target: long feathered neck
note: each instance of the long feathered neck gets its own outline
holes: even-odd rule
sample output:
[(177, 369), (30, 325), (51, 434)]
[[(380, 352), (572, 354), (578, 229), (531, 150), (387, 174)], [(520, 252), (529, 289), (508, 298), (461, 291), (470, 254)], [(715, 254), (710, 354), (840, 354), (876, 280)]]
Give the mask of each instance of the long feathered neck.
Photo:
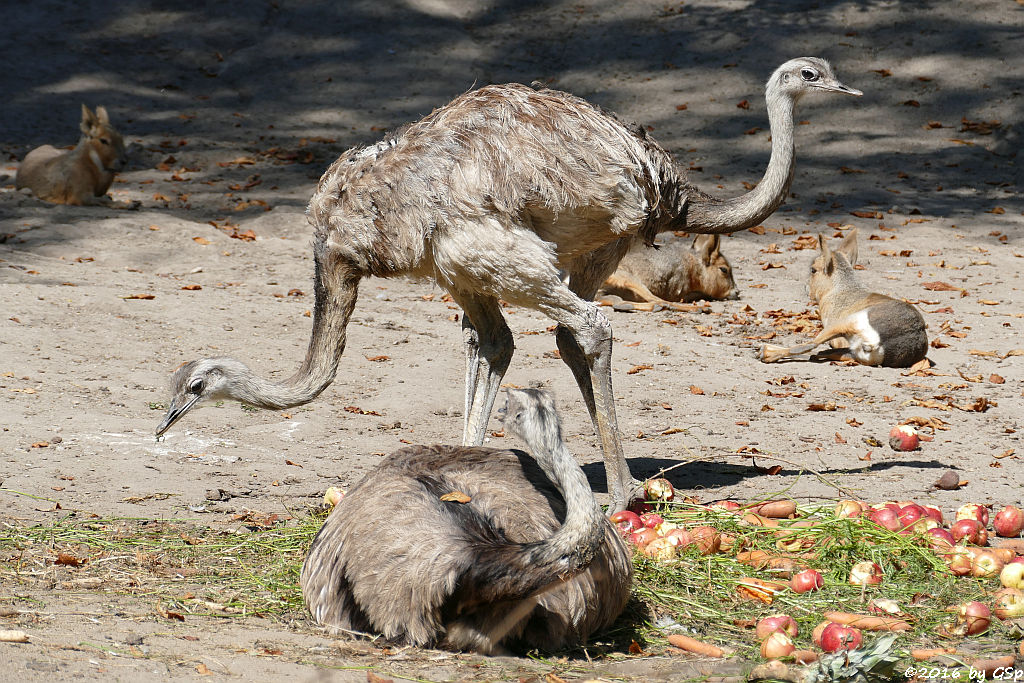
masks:
[(568, 576), (588, 566), (604, 541), (605, 521), (603, 513), (595, 498), (585, 475), (567, 448), (556, 422), (540, 432), (520, 435), (531, 453), (562, 493), (566, 506), (566, 512), (563, 524), (556, 532), (543, 541), (524, 547), (525, 559), (534, 568)]
[(297, 372), (286, 380), (275, 382), (261, 378), (248, 371), (233, 379), (229, 389), (230, 397), (258, 408), (279, 409), (305, 404), (316, 398), (334, 379), (346, 342), (346, 329), (355, 306), (360, 275), (338, 263), (328, 264), (326, 249), (319, 241), (314, 246), (315, 271), (314, 280), (315, 300), (312, 331), (305, 359)]
[(757, 225), (774, 212), (783, 202), (789, 190), (794, 175), (794, 127), (793, 114), (795, 103), (793, 96), (781, 92), (773, 83), (767, 88), (766, 98), (772, 141), (771, 157), (764, 176), (753, 190), (738, 197), (722, 200), (697, 192), (690, 195), (687, 213), (687, 229), (693, 232), (706, 233), (722, 233), (738, 231)]

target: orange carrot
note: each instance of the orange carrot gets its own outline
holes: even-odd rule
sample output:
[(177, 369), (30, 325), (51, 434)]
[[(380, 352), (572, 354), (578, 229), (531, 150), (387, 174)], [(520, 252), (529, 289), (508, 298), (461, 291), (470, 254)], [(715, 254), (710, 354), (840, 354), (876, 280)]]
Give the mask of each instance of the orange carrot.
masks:
[(921, 661), (928, 660), (941, 655), (955, 655), (957, 651), (955, 647), (946, 647), (944, 648), (920, 648), (911, 650), (911, 656), (917, 661)]
[(754, 513), (765, 517), (778, 519), (791, 518), (796, 514), (797, 508), (795, 501), (789, 500), (774, 500), (749, 507), (749, 510)]
[(894, 618), (834, 611), (824, 613), (824, 618), (833, 622), (855, 627), (862, 630), (881, 631), (903, 631), (910, 630), (911, 626), (908, 622)]
[(710, 657), (723, 657), (731, 653), (731, 651), (712, 644), (706, 643), (682, 634), (672, 634), (667, 637), (669, 643), (675, 647), (698, 654)]
[(1011, 669), (1014, 665), (1015, 658), (1012, 654), (1007, 656), (985, 660), (981, 659), (975, 660), (971, 663), (971, 667), (977, 671), (984, 672), (985, 676), (987, 677), (993, 674), (998, 670), (1004, 670)]

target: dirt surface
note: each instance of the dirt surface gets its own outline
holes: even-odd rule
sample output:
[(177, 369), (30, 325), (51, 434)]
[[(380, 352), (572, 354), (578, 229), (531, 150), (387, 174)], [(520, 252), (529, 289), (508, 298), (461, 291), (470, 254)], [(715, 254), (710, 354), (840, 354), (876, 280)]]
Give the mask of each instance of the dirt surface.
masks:
[[(232, 2), (169, 10), (158, 3), (49, 0), (4, 8), (0, 190), (0, 423), (0, 503), (8, 520), (45, 523), (71, 511), (109, 516), (188, 519), (228, 527), (239, 512), (284, 513), (315, 504), (327, 486), (354, 484), (382, 455), (410, 442), (457, 442), (462, 434), (463, 364), (458, 308), (431, 282), (364, 281), (338, 379), (315, 403), (283, 413), (255, 412), (230, 403), (196, 411), (155, 442), (170, 370), (192, 358), (232, 354), (271, 378), (290, 375), (305, 353), (312, 305), (310, 234), (303, 212), (319, 174), (349, 146), (371, 142), (475, 85), (542, 80), (645, 124), (705, 191), (732, 197), (760, 178), (770, 150), (762, 86), (774, 66), (796, 55), (823, 55), (864, 98), (808, 97), (800, 104), (794, 194), (760, 229), (724, 238), (723, 251), (733, 264), (742, 299), (711, 303), (704, 312), (609, 313), (615, 336), (614, 378), (620, 429), (633, 475), (641, 479), (667, 467), (676, 486), (695, 498), (745, 500), (784, 492), (802, 502), (851, 495), (873, 500), (915, 498), (951, 510), (964, 502), (1019, 503), (1024, 499), (1022, 366), (1024, 317), (1020, 126), (1024, 118), (1021, 1), (909, 2), (454, 2)], [(0, 602), (25, 611), (0, 623), (30, 632), (28, 645), (0, 644), (0, 664), (26, 680), (188, 678), (204, 672), (249, 680), (367, 680), (364, 669), (427, 680), (486, 680), (559, 672), (561, 676), (675, 681), (700, 675), (700, 665), (662, 657), (606, 663), (496, 659), (409, 651), (388, 657), (330, 640), (302, 621), (190, 619), (186, 624), (163, 621), (144, 597), (0, 584)], [(805, 286), (812, 236), (859, 227), (862, 278), (874, 288), (918, 303), (928, 323), (934, 367), (925, 374), (831, 364), (764, 365), (754, 357), (764, 338), (791, 345), (814, 330)], [(35, 145), (74, 143), (82, 103), (106, 106), (129, 146), (130, 161), (110, 192), (116, 202), (140, 202), (137, 210), (49, 206), (13, 190), (18, 161)], [(505, 308), (518, 350), (505, 381), (550, 387), (558, 397), (569, 443), (601, 498), (606, 484), (597, 440), (569, 371), (555, 358), (551, 321), (528, 309)], [(915, 416), (940, 426), (918, 452), (897, 454), (884, 445), (890, 426)], [(951, 467), (968, 483), (958, 491), (934, 491), (930, 484)], [(715, 675), (739, 674), (743, 664), (729, 663)]]

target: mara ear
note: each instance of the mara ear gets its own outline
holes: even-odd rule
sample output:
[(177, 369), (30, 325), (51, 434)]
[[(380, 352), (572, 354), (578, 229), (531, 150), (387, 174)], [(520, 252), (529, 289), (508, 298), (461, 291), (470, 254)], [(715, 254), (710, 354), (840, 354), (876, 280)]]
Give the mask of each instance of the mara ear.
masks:
[(88, 134), (91, 128), (95, 125), (97, 121), (96, 117), (90, 109), (84, 104), (82, 104), (82, 117), (80, 127), (81, 132)]
[(107, 111), (103, 105), (96, 107), (96, 116), (98, 121), (101, 125), (108, 126), (110, 121)]
[(831, 251), (828, 246), (823, 236), (820, 233), (818, 236), (818, 243), (819, 251), (822, 257), (827, 261), (831, 261)]
[(695, 237), (691, 247), (699, 257), (703, 265), (707, 266), (711, 264), (715, 254), (719, 251), (720, 243), (720, 235), (716, 234), (702, 234)]
[(856, 265), (858, 256), (858, 245), (857, 241), (858, 231), (855, 227), (844, 239), (836, 251), (844, 255), (851, 265)]
[(824, 272), (826, 276), (831, 277), (835, 271), (836, 265), (836, 260), (834, 255), (830, 253), (828, 257), (825, 262)]

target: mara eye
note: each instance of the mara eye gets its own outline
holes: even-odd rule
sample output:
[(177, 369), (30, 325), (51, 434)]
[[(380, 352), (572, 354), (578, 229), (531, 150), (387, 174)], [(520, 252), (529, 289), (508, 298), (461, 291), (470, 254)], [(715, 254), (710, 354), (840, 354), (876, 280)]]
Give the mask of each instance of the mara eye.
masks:
[(100, 138), (101, 143), (105, 145), (110, 145), (111, 143), (109, 139), (105, 138)]
[(815, 70), (809, 68), (805, 68), (801, 70), (801, 77), (806, 81), (812, 82), (817, 80), (819, 76)]
[(204, 386), (204, 381), (201, 379), (196, 379), (190, 384), (189, 389), (189, 393), (198, 395), (203, 392)]
[(728, 268), (724, 266), (720, 266), (720, 268), (719, 268), (722, 273), (727, 275), (729, 273), (729, 269)]

